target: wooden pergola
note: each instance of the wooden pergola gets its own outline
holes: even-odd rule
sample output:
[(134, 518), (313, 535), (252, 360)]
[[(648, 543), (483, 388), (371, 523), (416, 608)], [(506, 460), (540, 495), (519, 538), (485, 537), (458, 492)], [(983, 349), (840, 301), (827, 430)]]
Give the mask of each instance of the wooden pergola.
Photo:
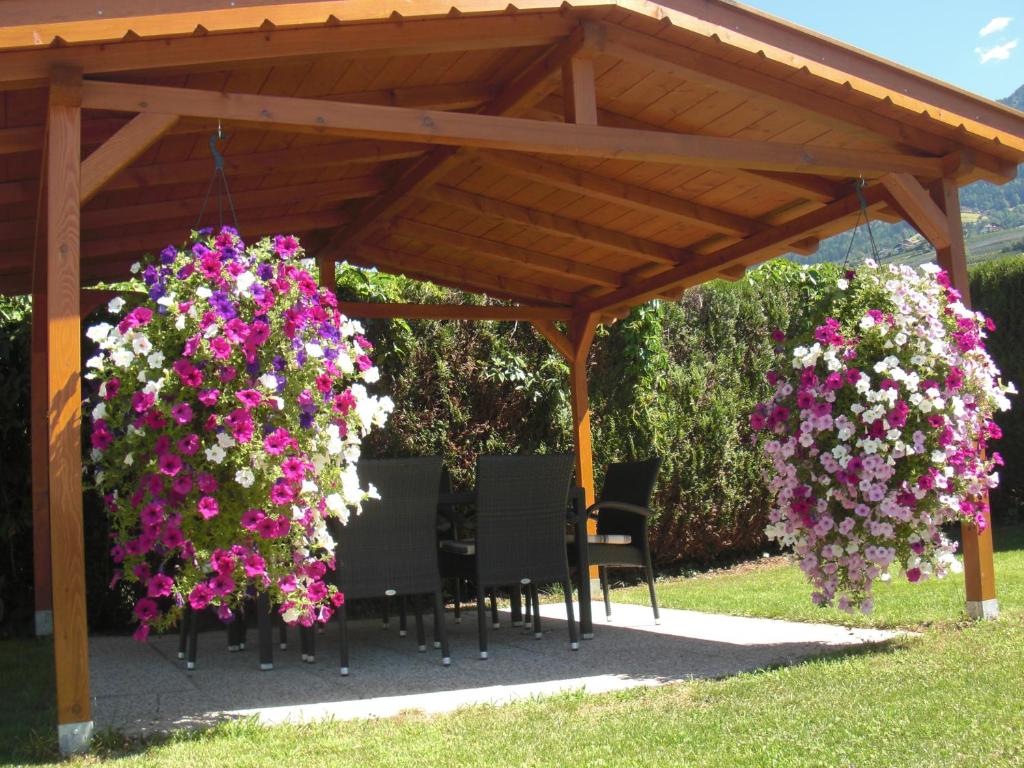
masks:
[[(725, 0), (583, 0), (572, 5), (546, 0), (466, 0), (457, 7), (434, 0), (281, 1), (166, 0), (152, 16), (143, 2), (108, 0), (101, 6), (67, 0), (5, 0), (0, 25), (0, 293), (33, 293), (32, 431), (37, 617), (54, 629), (60, 745), (67, 753), (87, 745), (91, 728), (84, 579), (80, 423), (80, 314), (97, 302), (82, 286), (122, 278), (138, 255), (181, 240), (194, 223), (212, 168), (207, 138), (219, 123), (227, 131), (226, 166), (243, 235), (285, 232), (301, 235), (331, 286), (336, 262), (344, 261), (507, 300), (507, 306), (345, 305), (350, 316), (521, 320), (531, 322), (570, 362), (578, 477), (593, 498), (586, 360), (596, 326), (638, 305), (714, 278), (738, 279), (747, 267), (786, 252), (812, 253), (821, 239), (853, 227), (860, 210), (857, 182), (873, 218), (908, 221), (929, 240), (965, 297), (968, 289), (957, 189), (976, 180), (1008, 182), (1024, 159), (1024, 115), (800, 28)], [(977, 617), (996, 613), (991, 534), (964, 530), (968, 609)]]

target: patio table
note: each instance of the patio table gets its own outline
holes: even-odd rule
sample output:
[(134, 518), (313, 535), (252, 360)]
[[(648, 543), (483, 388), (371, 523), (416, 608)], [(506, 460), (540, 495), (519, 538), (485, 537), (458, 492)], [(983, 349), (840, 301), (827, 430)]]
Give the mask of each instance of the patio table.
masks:
[[(588, 549), (586, 546), (576, 546), (579, 587), (579, 619), (582, 639), (591, 639), (593, 635)], [(439, 494), (439, 505), (450, 506), (473, 506), (476, 496), (474, 491), (448, 491)], [(574, 528), (574, 533), (578, 542), (587, 540), (587, 518), (585, 514), (573, 512), (567, 512), (567, 518)], [(582, 489), (578, 487), (575, 491), (578, 498), (575, 508), (584, 511), (585, 507), (582, 498)]]

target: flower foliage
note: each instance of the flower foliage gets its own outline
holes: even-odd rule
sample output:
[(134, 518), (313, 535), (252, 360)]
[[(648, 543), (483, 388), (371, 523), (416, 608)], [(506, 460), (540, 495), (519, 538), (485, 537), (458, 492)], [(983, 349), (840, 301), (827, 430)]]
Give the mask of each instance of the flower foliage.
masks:
[(984, 530), (988, 517), (987, 490), (998, 484), (999, 453), (987, 454), (986, 442), (1002, 435), (992, 413), (1008, 409), (1013, 384), (1003, 384), (983, 342), (994, 323), (965, 307), (945, 272), (931, 264), (918, 271), (906, 266), (881, 266), (869, 260), (857, 271), (837, 280), (828, 303), (830, 314), (815, 330), (813, 339), (790, 342), (778, 331), (782, 369), (768, 374), (775, 394), (751, 414), (751, 427), (761, 433), (763, 448), (771, 463), (770, 488), (774, 496), (767, 536), (793, 548), (814, 588), (813, 602), (871, 612), (873, 581), (886, 578), (894, 563), (912, 583), (959, 569), (954, 544), (942, 534), (942, 525), (960, 520)]
[(100, 348), (87, 363), (87, 378), (93, 380), (91, 444), (95, 486), (103, 496), (111, 518), (113, 560), (120, 566), (115, 577), (138, 583), (142, 594), (135, 604), (139, 639), (173, 622), (186, 600), (195, 611), (215, 606), (222, 621), (230, 621), (243, 599), (256, 591), (268, 591), (288, 622), (326, 621), (344, 597), (324, 579), (333, 564), (334, 543), (327, 529), (328, 518), (346, 519), (371, 492), (360, 488), (355, 469), (362, 437), (385, 420), (392, 406), (390, 399), (369, 395), (364, 384), (378, 380), (361, 327), (339, 314), (334, 294), (322, 289), (300, 263), (303, 253), (295, 237), (278, 236), (247, 246), (230, 227), (216, 233), (195, 233), (183, 250), (170, 246), (153, 259), (132, 268), (145, 284), (149, 300), (127, 311), (125, 300), (116, 297), (108, 307), (121, 321), (94, 325), (86, 333)]

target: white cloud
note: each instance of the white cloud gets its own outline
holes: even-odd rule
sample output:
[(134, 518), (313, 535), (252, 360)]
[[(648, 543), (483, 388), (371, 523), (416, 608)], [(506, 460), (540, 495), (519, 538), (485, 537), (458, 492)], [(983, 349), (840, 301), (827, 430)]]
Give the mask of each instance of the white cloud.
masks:
[(991, 34), (1005, 30), (1013, 19), (1012, 17), (994, 17), (979, 31), (979, 35), (983, 37), (987, 36)]
[(1014, 39), (1001, 45), (994, 46), (986, 49), (976, 47), (975, 51), (978, 55), (980, 63), (984, 64), (990, 61), (1004, 61), (1010, 59), (1011, 51), (1018, 45), (1018, 40)]

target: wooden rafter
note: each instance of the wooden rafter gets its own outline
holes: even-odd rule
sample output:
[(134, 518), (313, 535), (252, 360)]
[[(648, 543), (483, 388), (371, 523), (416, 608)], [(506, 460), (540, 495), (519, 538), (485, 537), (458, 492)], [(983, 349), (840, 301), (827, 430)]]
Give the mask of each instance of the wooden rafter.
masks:
[(592, 125), (555, 123), (510, 117), (359, 104), (335, 103), (309, 99), (232, 93), (121, 83), (87, 81), (83, 86), (83, 106), (95, 109), (165, 113), (208, 118), (221, 117), (263, 125), (278, 124), (300, 132), (438, 144), (446, 146), (543, 153), (563, 156), (630, 160), (710, 168), (740, 168), (756, 170), (809, 172), (826, 175), (875, 177), (889, 173), (907, 173), (931, 179), (942, 177), (947, 162), (940, 158), (896, 153), (624, 129)]
[[(412, 197), (438, 182), (461, 161), (457, 147), (437, 147), (407, 171), (387, 194), (381, 196), (365, 208), (351, 225), (339, 231), (328, 245), (328, 251), (349, 248), (361, 241), (376, 228), (398, 214), (410, 204)], [(505, 115), (528, 107), (545, 96), (554, 85), (553, 78), (563, 63), (586, 43), (586, 30), (578, 27), (569, 37), (554, 46), (522, 73), (484, 108), (483, 114), (489, 116)]]
[[(808, 237), (858, 211), (860, 203), (857, 194), (852, 194), (829, 205), (757, 234), (712, 253), (700, 256), (682, 265), (595, 299), (584, 300), (579, 306), (587, 311), (598, 312), (622, 305), (640, 303), (664, 291), (687, 287), (706, 281), (724, 270), (753, 263), (764, 253), (778, 250), (797, 240)], [(885, 203), (885, 189), (879, 183), (866, 187), (863, 193), (868, 206), (877, 206)]]
[(571, 310), (556, 307), (519, 304), (512, 306), (487, 305), (383, 303), (355, 302), (339, 302), (339, 310), (347, 316), (357, 318), (387, 318), (461, 320), (523, 321), (552, 322), (556, 320), (568, 321)]
[[(395, 231), (402, 236), (428, 243), (456, 248), (474, 254), (483, 255), (541, 273), (567, 278), (584, 284), (617, 288), (622, 285), (621, 275), (617, 272), (583, 262), (539, 252), (497, 241), (470, 235), (410, 219), (397, 219), (394, 224)], [(539, 274), (538, 279), (545, 279)]]
[(742, 236), (755, 233), (767, 227), (758, 222), (680, 198), (626, 183), (604, 176), (544, 160), (507, 153), (481, 152), (476, 156), (486, 165), (494, 166), (508, 173), (592, 198), (603, 200), (648, 213), (671, 218), (688, 225), (693, 225), (732, 236)]
[(406, 55), (500, 48), (547, 46), (568, 34), (574, 22), (556, 13), (528, 13), (457, 19), (443, 18), (414, 20), (397, 24), (392, 22), (346, 25), (332, 25), (303, 29), (261, 30), (241, 33), (118, 42), (107, 44), (0, 53), (0, 83), (8, 87), (30, 87), (44, 84), (54, 64), (75, 64), (87, 74), (174, 68), (195, 70), (206, 65), (223, 69), (226, 65), (343, 53), (348, 57)]
[(504, 276), (500, 274), (433, 258), (428, 254), (411, 255), (388, 248), (368, 245), (362, 245), (346, 256), (346, 260), (360, 266), (377, 268), (386, 272), (405, 275), (413, 279), (424, 280), (470, 292), (482, 292), (497, 298), (505, 298), (522, 302), (535, 302), (567, 306), (573, 304), (576, 298), (574, 294), (558, 289)]
[(585, 222), (510, 203), (494, 198), (468, 193), (454, 187), (437, 185), (424, 194), (425, 198), (458, 208), (465, 211), (490, 217), (496, 221), (506, 221), (515, 222), (542, 232), (609, 249), (638, 258), (642, 258), (664, 264), (674, 265), (681, 259), (678, 249), (658, 242), (636, 237)]

